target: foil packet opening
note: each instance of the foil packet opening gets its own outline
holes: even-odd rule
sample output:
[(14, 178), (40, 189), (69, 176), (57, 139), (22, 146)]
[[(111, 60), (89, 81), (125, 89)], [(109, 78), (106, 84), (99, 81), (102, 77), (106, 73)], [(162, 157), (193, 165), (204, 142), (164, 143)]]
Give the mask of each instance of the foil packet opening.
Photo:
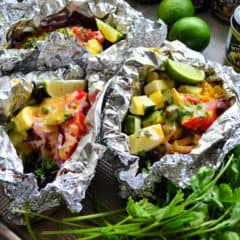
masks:
[[(107, 62), (111, 59), (121, 64), (125, 53), (129, 47), (135, 46), (160, 46), (166, 38), (167, 32), (167, 26), (161, 21), (152, 21), (145, 18), (142, 14), (131, 7), (124, 1), (120, 0), (99, 2), (99, 1), (90, 0), (88, 1), (33, 1), (34, 8), (31, 14), (24, 13), (31, 1), (15, 4), (17, 9), (21, 9), (24, 14), (19, 14), (16, 10), (16, 16), (10, 19), (4, 18), (7, 14), (7, 9), (13, 4), (11, 1), (7, 2), (1, 13), (3, 20), (1, 31), (3, 32), (2, 39), (2, 46), (0, 54), (1, 72), (2, 75), (18, 71), (28, 72), (35, 71), (55, 70), (63, 67), (67, 68), (69, 64), (79, 66), (84, 75), (88, 75), (92, 68), (97, 65), (98, 55), (89, 62), (87, 72), (86, 71), (87, 64), (90, 57), (89, 52), (83, 47), (79, 45), (76, 37), (72, 37), (68, 34), (66, 35), (67, 30), (58, 32), (59, 27), (72, 27), (77, 24), (96, 30), (96, 25), (95, 18), (101, 19), (106, 23), (113, 27), (123, 35), (122, 39), (118, 42), (108, 45), (102, 53), (106, 52)], [(10, 48), (24, 37), (35, 32), (40, 30), (44, 32), (53, 33), (44, 40), (36, 41), (35, 48), (23, 49), (5, 49), (5, 47)], [(68, 48), (68, 52), (64, 51), (64, 45), (73, 46)], [(118, 69), (115, 65), (114, 73)], [(113, 72), (109, 66), (108, 71)], [(105, 79), (109, 76), (105, 75)]]
[[(10, 205), (4, 210), (5, 216), (11, 223), (20, 225), (24, 224), (22, 214), (17, 214), (16, 210), (22, 210), (28, 201), (30, 210), (38, 212), (45, 212), (60, 205), (64, 202), (71, 211), (78, 212), (82, 209), (81, 201), (85, 196), (86, 191), (95, 173), (95, 166), (106, 150), (106, 147), (97, 143), (96, 137), (100, 131), (100, 120), (102, 107), (105, 99), (102, 95), (98, 95), (95, 104), (88, 113), (89, 133), (80, 142), (71, 159), (64, 164), (55, 180), (39, 190), (36, 178), (33, 173), (24, 174), (23, 164), (6, 132), (6, 123), (20, 109), (28, 102), (35, 88), (42, 84), (43, 80), (88, 79), (88, 92), (94, 98), (94, 94), (99, 91), (103, 93), (108, 92), (109, 82), (106, 81), (117, 72), (126, 57), (126, 53), (130, 47), (139, 46), (160, 46), (166, 38), (167, 28), (163, 22), (147, 20), (142, 14), (131, 7), (125, 1), (119, 0), (98, 1), (94, 0), (82, 1), (48, 1), (28, 0), (21, 2), (9, 0), (1, 4), (0, 17), (1, 15), (0, 30), (1, 41), (0, 56), (0, 140), (2, 144), (0, 163), (0, 183), (6, 196), (10, 201)], [(61, 32), (53, 32), (43, 41), (37, 41), (36, 47), (28, 49), (6, 49), (5, 46), (11, 46), (13, 40), (24, 32), (28, 32), (39, 27), (53, 26), (57, 21), (64, 25), (68, 19), (76, 14), (88, 20), (98, 18), (111, 25), (118, 31), (124, 34), (124, 38), (95, 57), (90, 57), (89, 52), (82, 46), (78, 45), (76, 38), (68, 38)]]
[[(239, 80), (239, 75), (230, 68), (219, 64), (208, 61), (199, 53), (191, 50), (178, 41), (172, 42), (165, 41), (160, 49), (134, 48), (124, 63), (121, 69), (116, 76), (111, 79), (111, 86), (107, 96), (105, 94), (105, 105), (103, 109), (102, 124), (102, 128), (99, 134), (99, 140), (108, 147), (117, 158), (112, 164), (120, 184), (121, 192), (121, 196), (125, 198), (130, 195), (141, 197), (151, 196), (154, 194), (155, 184), (160, 182), (164, 178), (168, 179), (178, 186), (184, 188), (190, 184), (190, 179), (198, 171), (201, 166), (207, 166), (216, 169), (220, 166), (226, 154), (237, 145), (239, 144), (239, 136), (238, 138), (240, 120), (239, 97), (239, 91), (235, 85)], [(147, 71), (156, 69), (160, 70), (164, 70), (164, 61), (168, 58), (195, 66), (208, 72), (208, 82), (216, 81), (221, 83), (223, 88), (228, 95), (232, 105), (221, 115), (215, 121), (202, 136), (197, 147), (188, 154), (183, 154), (177, 153), (165, 155), (153, 163), (148, 172), (139, 172), (141, 164), (138, 156), (129, 154), (128, 136), (123, 131), (122, 126), (124, 119), (128, 113), (131, 97), (135, 95), (141, 95), (142, 85)]]

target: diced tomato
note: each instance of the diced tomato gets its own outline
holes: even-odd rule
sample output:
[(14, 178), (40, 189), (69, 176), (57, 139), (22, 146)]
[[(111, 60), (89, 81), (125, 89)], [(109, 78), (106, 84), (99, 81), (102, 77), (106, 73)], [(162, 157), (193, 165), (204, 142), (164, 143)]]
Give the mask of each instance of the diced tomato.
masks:
[(73, 33), (77, 36), (80, 35), (80, 31), (79, 27), (73, 27), (72, 29)]
[(193, 116), (189, 118), (185, 119), (183, 119), (181, 124), (185, 127), (192, 130), (200, 130), (204, 131), (208, 129), (216, 119), (217, 118), (216, 107), (216, 101), (212, 101), (203, 105), (207, 111), (206, 114), (207, 112), (206, 116)]
[(77, 93), (76, 99), (80, 99), (85, 98), (86, 100), (87, 95), (88, 94), (84, 91), (80, 89), (76, 91)]
[(100, 44), (103, 44), (105, 40), (104, 35), (99, 31), (95, 31), (94, 33), (94, 37), (93, 38), (99, 41)]
[(58, 125), (54, 125), (50, 126), (45, 123), (41, 116), (35, 117), (35, 121), (33, 125), (33, 136), (31, 136), (30, 144), (32, 145), (34, 150), (40, 150), (41, 154), (44, 157), (47, 153), (54, 160), (61, 164), (63, 162), (69, 159), (76, 148), (82, 136), (86, 133), (87, 129), (85, 121), (85, 114), (88, 110), (89, 106), (87, 99), (87, 93), (82, 90), (78, 90), (64, 96), (63, 99), (66, 109), (68, 109), (70, 114), (69, 118), (62, 123)]
[(90, 103), (93, 104), (95, 102), (98, 92), (97, 91), (88, 96)]
[(74, 34), (75, 34), (79, 41), (80, 40), (82, 42), (87, 42), (89, 40), (94, 39), (98, 40), (100, 44), (103, 44), (105, 39), (103, 35), (100, 31), (94, 31), (90, 29), (86, 29), (82, 27), (73, 27), (72, 30)]
[(82, 27), (73, 27), (72, 30), (74, 34), (75, 34), (78, 39), (79, 40), (85, 42), (89, 39), (87, 39), (86, 29)]
[(103, 44), (105, 39), (103, 35), (100, 31), (94, 31), (90, 29), (85, 29), (85, 32), (87, 40), (95, 39), (99, 41), (100, 44)]
[(78, 143), (82, 137), (86, 132), (87, 128), (86, 129), (85, 116), (82, 112), (80, 112), (74, 116), (66, 121), (62, 126), (63, 130), (64, 137), (64, 141), (62, 145), (59, 149), (59, 154), (60, 160), (64, 162), (68, 159), (69, 159), (73, 152), (76, 148)]
[(185, 95), (184, 98), (189, 102), (195, 104), (199, 104), (201, 102), (200, 99), (192, 95)]

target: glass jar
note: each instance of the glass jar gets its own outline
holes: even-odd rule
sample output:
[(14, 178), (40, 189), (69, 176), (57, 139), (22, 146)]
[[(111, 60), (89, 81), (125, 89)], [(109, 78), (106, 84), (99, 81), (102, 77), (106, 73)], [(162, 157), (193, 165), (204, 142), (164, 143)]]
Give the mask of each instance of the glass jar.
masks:
[(201, 10), (206, 9), (208, 5), (208, 1), (206, 0), (192, 0), (192, 2), (196, 10)]
[(230, 28), (226, 46), (225, 61), (226, 64), (233, 66), (234, 69), (238, 72), (240, 72), (240, 6), (235, 9), (234, 13), (231, 18), (230, 23)]
[(240, 4), (240, 0), (214, 0), (213, 3), (213, 12), (215, 16), (224, 21), (228, 23), (229, 23), (231, 17), (236, 7)]

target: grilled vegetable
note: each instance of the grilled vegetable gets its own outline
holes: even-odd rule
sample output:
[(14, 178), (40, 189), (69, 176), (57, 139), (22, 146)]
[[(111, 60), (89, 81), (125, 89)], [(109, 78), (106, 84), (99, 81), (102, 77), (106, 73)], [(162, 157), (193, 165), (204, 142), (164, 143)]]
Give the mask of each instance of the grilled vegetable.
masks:
[(131, 103), (129, 111), (130, 111), (130, 113), (137, 115), (143, 115), (147, 112), (150, 112), (154, 110), (155, 109), (155, 105), (153, 101), (151, 101), (148, 97), (144, 95), (145, 96), (136, 96), (132, 97)]
[(128, 115), (125, 120), (124, 125), (124, 129), (125, 133), (129, 134), (133, 134), (134, 133), (139, 129), (141, 128), (141, 119), (139, 117), (131, 115)]
[(156, 147), (160, 144), (164, 142), (164, 136), (161, 125), (159, 124), (155, 125), (154, 125), (137, 130), (134, 134), (130, 135), (128, 139), (129, 139), (129, 143), (130, 151), (131, 154), (137, 154), (140, 152), (144, 151), (148, 151)]

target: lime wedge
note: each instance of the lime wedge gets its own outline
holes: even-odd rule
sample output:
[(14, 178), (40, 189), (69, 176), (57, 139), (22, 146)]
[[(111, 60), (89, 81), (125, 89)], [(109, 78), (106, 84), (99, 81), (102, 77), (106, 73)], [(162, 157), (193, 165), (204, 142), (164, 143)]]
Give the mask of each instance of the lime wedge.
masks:
[(179, 82), (191, 84), (196, 84), (204, 80), (205, 78), (205, 73), (204, 71), (190, 65), (174, 61), (167, 59), (166, 64), (166, 71), (167, 73), (170, 77), (172, 79)]
[(96, 19), (96, 23), (99, 31), (104, 35), (105, 39), (107, 39), (109, 42), (114, 43), (116, 42), (123, 37), (123, 34), (118, 31), (108, 24), (99, 19)]
[(82, 89), (83, 90), (85, 89), (87, 85), (87, 81), (85, 80), (45, 80), (43, 83), (44, 86), (47, 93), (52, 97), (60, 97), (65, 95), (76, 90)]

